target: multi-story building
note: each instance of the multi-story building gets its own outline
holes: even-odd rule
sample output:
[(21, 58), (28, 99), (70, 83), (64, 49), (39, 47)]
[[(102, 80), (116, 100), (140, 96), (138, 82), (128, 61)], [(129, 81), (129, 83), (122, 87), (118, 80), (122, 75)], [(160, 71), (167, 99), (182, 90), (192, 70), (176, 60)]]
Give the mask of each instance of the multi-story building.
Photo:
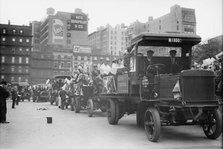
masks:
[(158, 18), (154, 19), (153, 18), (152, 16), (149, 17), (147, 22), (146, 23), (142, 23), (138, 21), (135, 22), (130, 25), (127, 29), (126, 34), (127, 44), (129, 44), (132, 38), (136, 36), (140, 33), (144, 32), (159, 33), (177, 33), (192, 34), (196, 34), (196, 23), (195, 10), (193, 9), (180, 7), (179, 5), (175, 5), (170, 8), (170, 13), (164, 15)]
[(52, 77), (53, 63), (53, 56), (52, 51), (50, 51), (41, 49), (38, 51), (33, 51), (31, 54), (31, 59), (32, 57), (30, 64), (31, 69), (30, 74), (31, 78), (30, 81), (32, 85), (37, 84), (41, 84), (46, 82), (46, 80), (50, 78), (51, 75)]
[(137, 35), (143, 32), (145, 32), (146, 28), (145, 30), (145, 23), (139, 22), (138, 20), (128, 26), (125, 33), (126, 33), (126, 44), (129, 45), (130, 45), (131, 39), (135, 37)]
[(0, 78), (5, 80), (8, 82), (25, 82), (30, 83), (30, 55), (32, 48), (32, 28), (31, 23), (29, 26), (19, 25), (11, 25), (9, 20), (9, 24), (0, 24), (0, 69), (1, 67), (0, 74)]
[[(33, 21), (33, 34), (34, 36), (33, 41), (34, 51), (43, 51), (34, 53), (40, 55), (36, 57), (40, 57), (45, 51), (45, 54), (52, 55), (52, 60), (44, 66), (38, 68), (35, 66), (41, 66), (42, 60), (35, 58), (35, 62), (31, 64), (33, 69), (32, 77), (37, 80), (43, 80), (50, 77), (54, 75), (70, 75), (74, 66), (73, 57), (78, 57), (77, 53), (72, 52), (76, 47), (88, 49), (90, 53), (90, 49), (88, 46), (88, 14), (83, 13), (81, 9), (75, 9), (75, 13), (64, 12), (58, 11), (56, 14), (54, 8), (48, 8), (46, 17), (40, 21)], [(37, 76), (33, 76), (36, 71), (45, 69), (45, 67), (52, 68), (42, 71), (41, 75)], [(38, 78), (42, 76), (42, 79)], [(51, 73), (48, 72), (51, 71)], [(42, 83), (44, 82), (39, 82)]]
[(106, 55), (110, 55), (119, 56), (123, 53), (126, 48), (126, 39), (125, 32), (126, 28), (123, 23), (122, 25), (117, 25), (113, 28), (112, 26), (108, 25), (104, 28), (105, 27), (101, 27), (95, 32), (91, 33), (88, 37), (90, 46), (92, 47), (92, 51), (93, 53), (98, 50), (101, 50), (102, 54)]
[(158, 18), (154, 19), (151, 17), (150, 16), (148, 22), (146, 22), (146, 31), (151, 32), (160, 33), (171, 32), (189, 34), (196, 34), (196, 22), (195, 11), (194, 9), (186, 8), (182, 8), (178, 5), (175, 5), (170, 8), (170, 13), (167, 14)]

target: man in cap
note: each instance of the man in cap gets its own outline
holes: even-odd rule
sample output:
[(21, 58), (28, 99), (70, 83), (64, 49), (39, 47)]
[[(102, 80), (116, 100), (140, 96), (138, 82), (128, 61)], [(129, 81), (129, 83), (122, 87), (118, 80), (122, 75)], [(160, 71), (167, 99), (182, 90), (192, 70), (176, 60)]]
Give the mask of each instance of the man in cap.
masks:
[(176, 50), (170, 50), (169, 52), (170, 56), (169, 65), (169, 73), (173, 73), (174, 74), (179, 73), (181, 69), (180, 68), (179, 64), (176, 59), (176, 52), (177, 54)]
[(155, 68), (152, 67), (153, 63), (154, 65), (153, 58), (154, 51), (150, 50), (148, 50), (147, 53), (146, 61), (145, 62), (145, 66), (144, 64), (145, 68), (145, 71), (154, 75), (155, 75)]
[(7, 106), (6, 99), (7, 98), (11, 95), (10, 94), (6, 89), (6, 84), (7, 86), (6, 80), (5, 82), (4, 80), (0, 82), (0, 123), (10, 123), (6, 121)]

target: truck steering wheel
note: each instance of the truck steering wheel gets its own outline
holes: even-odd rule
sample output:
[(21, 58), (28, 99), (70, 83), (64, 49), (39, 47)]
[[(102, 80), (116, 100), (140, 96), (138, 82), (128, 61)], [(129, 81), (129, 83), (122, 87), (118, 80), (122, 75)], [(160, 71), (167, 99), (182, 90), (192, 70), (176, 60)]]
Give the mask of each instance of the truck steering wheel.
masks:
[(153, 64), (148, 66), (147, 69), (147, 71), (153, 69), (155, 69), (157, 76), (159, 74), (159, 70), (163, 69), (165, 66), (165, 64), (157, 63), (158, 64)]

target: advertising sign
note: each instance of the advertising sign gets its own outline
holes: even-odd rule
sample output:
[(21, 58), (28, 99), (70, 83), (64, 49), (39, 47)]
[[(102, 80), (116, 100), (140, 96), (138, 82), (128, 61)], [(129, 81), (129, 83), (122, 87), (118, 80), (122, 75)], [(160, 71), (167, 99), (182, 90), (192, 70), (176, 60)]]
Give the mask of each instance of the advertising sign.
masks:
[(52, 38), (54, 43), (63, 43), (64, 28), (64, 26), (63, 22), (59, 19), (53, 19), (52, 30)]
[(88, 18), (87, 15), (81, 14), (71, 14), (70, 30), (86, 31), (87, 31), (88, 22)]
[(185, 22), (190, 22), (195, 23), (196, 19), (195, 21), (195, 11), (190, 9), (182, 9), (182, 20)]
[(86, 47), (74, 45), (73, 48), (73, 52), (76, 53), (91, 53), (91, 48), (90, 47)]

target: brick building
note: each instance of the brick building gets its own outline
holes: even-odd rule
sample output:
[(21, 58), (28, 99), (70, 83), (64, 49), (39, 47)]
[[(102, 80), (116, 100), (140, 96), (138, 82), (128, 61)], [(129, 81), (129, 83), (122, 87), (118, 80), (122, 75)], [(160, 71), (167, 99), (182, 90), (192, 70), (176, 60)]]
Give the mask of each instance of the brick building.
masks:
[(0, 67), (1, 69), (0, 74), (0, 78), (5, 80), (8, 82), (25, 82), (30, 83), (30, 56), (32, 48), (32, 30), (31, 23), (29, 26), (19, 25), (11, 25), (9, 20), (9, 24), (0, 24)]

